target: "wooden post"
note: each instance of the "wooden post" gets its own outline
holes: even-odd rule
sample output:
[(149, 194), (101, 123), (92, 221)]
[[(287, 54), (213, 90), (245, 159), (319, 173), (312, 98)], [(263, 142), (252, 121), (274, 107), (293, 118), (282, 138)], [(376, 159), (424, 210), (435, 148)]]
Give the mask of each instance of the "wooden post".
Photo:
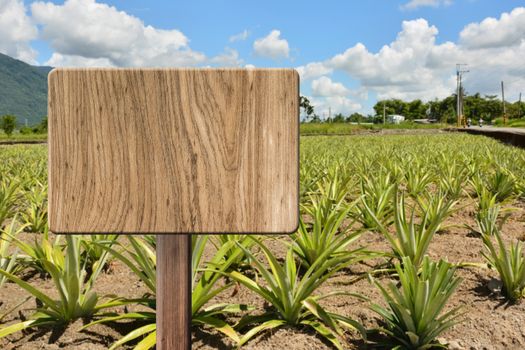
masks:
[(157, 235), (156, 251), (157, 257), (157, 280), (156, 296), (157, 350), (187, 350), (191, 348), (191, 235)]

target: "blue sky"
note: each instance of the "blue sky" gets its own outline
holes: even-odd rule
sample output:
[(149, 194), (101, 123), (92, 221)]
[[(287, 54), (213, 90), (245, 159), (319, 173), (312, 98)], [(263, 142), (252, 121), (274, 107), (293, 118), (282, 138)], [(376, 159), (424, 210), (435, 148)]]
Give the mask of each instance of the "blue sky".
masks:
[[(0, 0), (0, 51), (31, 63), (59, 66), (220, 66), (295, 67), (301, 74), (301, 93), (311, 98), (321, 115), (329, 109), (346, 114), (353, 112), (370, 113), (373, 105), (379, 98), (430, 99), (445, 97), (454, 91), (455, 63), (469, 63), (471, 71), (464, 80), (467, 92), (496, 93), (501, 80), (508, 80), (510, 100), (525, 90), (525, 71), (522, 63), (525, 50), (525, 0), (404, 0), (334, 1), (153, 1), (124, 0), (118, 1), (72, 0), (66, 1), (42, 1)], [(14, 15), (24, 17), (15, 22)]]
[[(234, 0), (150, 1), (125, 0), (121, 1), (102, 1), (108, 4), (139, 18), (146, 24), (162, 29), (179, 29), (190, 38), (192, 48), (212, 55), (221, 53), (226, 45), (235, 48), (247, 62), (266, 67), (299, 65), (329, 57), (359, 42), (363, 42), (370, 50), (375, 51), (395, 39), (403, 20), (424, 18), (439, 29), (438, 42), (449, 41), (457, 41), (459, 33), (467, 23), (480, 21), (487, 17), (498, 17), (503, 12), (508, 12), (519, 6), (525, 6), (525, 1), (475, 0), (460, 0), (444, 6), (422, 6), (411, 10), (400, 8), (409, 1), (386, 0), (306, 1), (278, 1), (272, 0), (258, 1)], [(252, 40), (239, 41), (234, 43), (228, 42), (231, 36), (248, 30), (252, 39), (265, 36), (273, 29), (278, 29), (290, 44), (293, 60), (283, 60), (279, 62), (252, 57)], [(48, 59), (52, 50), (47, 47), (41, 50), (39, 58), (43, 62)], [(51, 1), (56, 4), (60, 4), (64, 1)], [(32, 1), (25, 1), (26, 5), (30, 5)]]

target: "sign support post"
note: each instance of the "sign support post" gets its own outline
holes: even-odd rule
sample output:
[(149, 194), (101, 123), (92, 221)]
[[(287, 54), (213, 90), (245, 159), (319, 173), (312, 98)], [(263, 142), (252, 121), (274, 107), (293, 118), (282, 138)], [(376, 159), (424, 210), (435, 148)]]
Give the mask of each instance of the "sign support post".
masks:
[(156, 249), (157, 259), (157, 280), (156, 284), (157, 316), (157, 350), (186, 350), (191, 348), (191, 237), (188, 233), (184, 235), (157, 235)]

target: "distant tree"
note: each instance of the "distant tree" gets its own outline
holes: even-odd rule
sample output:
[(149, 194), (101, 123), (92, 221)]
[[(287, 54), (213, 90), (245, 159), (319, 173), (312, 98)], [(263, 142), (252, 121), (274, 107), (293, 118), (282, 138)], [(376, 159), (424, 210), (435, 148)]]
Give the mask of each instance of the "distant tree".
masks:
[(366, 117), (363, 115), (359, 113), (353, 113), (347, 118), (347, 122), (360, 123), (364, 121)]
[(417, 99), (407, 103), (405, 109), (406, 113), (405, 117), (409, 120), (419, 119), (423, 119), (426, 118), (426, 112), (429, 106), (421, 101), (421, 100)]
[(503, 110), (501, 101), (497, 95), (486, 95), (483, 99), (482, 107), (481, 112), (481, 117), (487, 121), (497, 118), (502, 116)]
[(388, 105), (392, 110), (393, 108), (393, 112), (392, 114), (402, 115), (403, 116), (407, 116), (408, 112), (408, 107), (409, 103), (406, 102), (399, 99), (393, 99), (388, 101), (387, 100)]
[(518, 102), (512, 103), (508, 103), (507, 106), (507, 113), (510, 119), (518, 118), (522, 118), (525, 117), (525, 104), (522, 102), (516, 101)]
[(440, 101), (436, 101), (432, 104), (434, 108), (434, 113), (435, 119), (439, 120), (442, 123), (449, 123), (451, 124), (456, 122), (456, 96), (457, 95), (453, 94)]
[(439, 110), (439, 101), (437, 98), (433, 101), (429, 101), (427, 104), (427, 108), (425, 112), (426, 117), (429, 119), (435, 120), (439, 120), (440, 119)]
[(392, 114), (393, 111), (389, 108), (387, 100), (379, 100), (381, 101), (377, 101), (373, 108), (375, 112), (375, 116), (379, 117), (379, 116), (383, 117), (382, 116), (384, 111), (386, 115)]
[(345, 116), (344, 118), (343, 114), (339, 113), (337, 114), (333, 117), (332, 122), (337, 123), (344, 123), (345, 121)]
[(24, 126), (19, 129), (20, 134), (25, 134), (23, 135), (32, 134), (34, 132), (32, 127), (26, 126)]
[[(311, 104), (308, 98), (304, 96), (300, 96), (300, 107), (306, 116), (305, 120), (311, 120), (315, 119), (315, 113), (314, 108)], [(47, 121), (47, 116), (46, 118), (46, 123)]]
[(484, 101), (479, 92), (471, 96), (464, 96), (464, 113), (466, 118), (470, 118), (473, 120), (478, 120), (481, 116), (482, 118)]
[(38, 132), (41, 133), (47, 133), (48, 129), (48, 117), (46, 116), (44, 116), (40, 123), (38, 125)]
[(16, 117), (12, 115), (5, 115), (1, 117), (0, 122), (0, 128), (4, 130), (4, 131), (7, 135), (9, 138), (11, 136), (16, 126)]
[[(373, 116), (370, 120), (373, 124), (383, 124), (383, 115), (381, 114), (382, 115), (377, 115)], [(388, 116), (388, 113), (387, 114)]]
[[(426, 103), (418, 99), (406, 102), (398, 99), (380, 100), (373, 107), (375, 115), (367, 120), (377, 123), (383, 123), (383, 110), (387, 116), (395, 114), (403, 115), (408, 120), (427, 118), (437, 120), (442, 123), (454, 124), (457, 120), (457, 95), (453, 94), (445, 98), (427, 102)], [(501, 117), (503, 113), (502, 103), (500, 97), (496, 95), (487, 95), (483, 96), (479, 93), (470, 96), (468, 92), (462, 89), (463, 103), (463, 112), (466, 117), (475, 120), (481, 118), (488, 122)], [(525, 117), (525, 104), (506, 102), (506, 106), (507, 116), (509, 119)]]
[(321, 121), (320, 117), (316, 114), (314, 114), (310, 121), (312, 123), (320, 123)]
[(373, 108), (376, 114), (376, 117), (381, 119), (382, 124), (383, 112), (385, 111), (386, 116), (395, 114), (400, 115), (406, 116), (408, 109), (408, 103), (398, 99), (392, 99), (388, 100), (381, 100), (376, 103)]

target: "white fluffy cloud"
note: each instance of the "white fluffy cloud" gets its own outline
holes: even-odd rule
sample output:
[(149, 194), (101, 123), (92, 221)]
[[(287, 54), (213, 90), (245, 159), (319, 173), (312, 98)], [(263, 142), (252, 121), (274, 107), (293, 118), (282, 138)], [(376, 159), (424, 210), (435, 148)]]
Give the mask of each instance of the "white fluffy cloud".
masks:
[(376, 53), (370, 52), (363, 44), (359, 43), (324, 63), (329, 67), (344, 71), (353, 78), (359, 80), (362, 85), (377, 92), (379, 98), (402, 98), (406, 99), (417, 98), (430, 99), (436, 97), (444, 97), (450, 94), (450, 90), (455, 84), (448, 79), (443, 79), (442, 74), (451, 73), (451, 67), (443, 64), (443, 55), (450, 53), (446, 49), (449, 44), (435, 45), (435, 38), (438, 32), (437, 28), (429, 25), (427, 21), (423, 19), (403, 22), (401, 31), (394, 42), (384, 46)]
[(469, 48), (489, 48), (510, 46), (514, 45), (518, 45), (525, 40), (525, 8), (522, 7), (514, 9), (511, 13), (503, 13), (499, 20), (491, 17), (485, 19), (479, 23), (472, 23), (466, 26), (460, 34), (460, 43)]
[[(370, 92), (379, 98), (421, 99), (426, 100), (448, 96), (455, 91), (455, 63), (468, 63), (470, 72), (465, 77), (465, 88), (469, 93), (498, 94), (501, 80), (505, 81), (506, 94), (510, 101), (516, 98), (525, 85), (525, 7), (519, 7), (496, 18), (487, 18), (479, 22), (466, 25), (460, 33), (458, 42), (437, 42), (438, 28), (421, 19), (404, 21), (396, 38), (378, 50), (371, 50), (362, 43), (358, 43), (339, 53), (318, 62), (311, 62), (296, 68), (303, 81), (308, 80), (311, 88), (312, 101), (319, 111), (327, 111), (330, 106), (332, 113), (362, 111)], [(241, 59), (237, 50), (226, 47), (223, 53), (212, 58), (191, 49), (187, 36), (178, 29), (164, 30), (147, 25), (140, 19), (96, 0), (66, 0), (63, 4), (41, 1), (31, 4), (32, 18), (28, 17), (22, 0), (0, 0), (0, 52), (35, 64), (36, 53), (30, 46), (31, 41), (37, 38), (40, 27), (40, 38), (46, 41), (54, 51), (47, 64), (58, 66), (239, 66), (252, 67)], [(268, 35), (252, 42), (254, 55), (277, 60), (290, 57), (290, 46), (279, 30), (272, 30)], [(405, 0), (404, 9), (413, 9), (423, 6), (442, 6), (450, 4), (452, 0)], [(345, 72), (356, 87), (351, 89), (332, 79), (339, 76)], [(229, 38), (231, 42), (248, 39), (250, 33), (246, 30)]]
[[(457, 43), (451, 42), (437, 43), (438, 28), (421, 19), (402, 22), (402, 28), (395, 40), (375, 52), (370, 51), (364, 44), (358, 43), (341, 53), (321, 62), (312, 62), (297, 68), (303, 79), (314, 79), (311, 84), (312, 103), (320, 115), (326, 114), (330, 106), (333, 114), (339, 112), (368, 111), (369, 107), (362, 109), (360, 105), (366, 104), (369, 92), (374, 93), (379, 99), (396, 98), (407, 100), (419, 99), (428, 100), (449, 96), (456, 91), (455, 63), (468, 63), (469, 73), (464, 76), (464, 86), (468, 93), (500, 94), (500, 81), (505, 81), (506, 97), (511, 101), (516, 100), (525, 83), (525, 66), (522, 61), (525, 56), (525, 8), (517, 8), (509, 13), (503, 13), (499, 19), (488, 18), (480, 22), (467, 25), (460, 33), (460, 39)], [(350, 89), (340, 83), (334, 82), (325, 75), (343, 71), (358, 84), (358, 88)]]
[(42, 26), (42, 37), (49, 42), (55, 53), (49, 63), (56, 65), (87, 65), (98, 64), (118, 66), (173, 66), (203, 64), (206, 59), (204, 54), (191, 50), (188, 45), (188, 39), (183, 33), (176, 29), (168, 30), (161, 30), (145, 24), (137, 18), (106, 4), (98, 3), (94, 0), (68, 0), (62, 5), (56, 5), (50, 2), (34, 2), (31, 7), (34, 20)]
[[(467, 25), (460, 34), (460, 41), (456, 43), (452, 42), (436, 43), (438, 29), (423, 19), (403, 22), (401, 30), (394, 41), (375, 52), (371, 52), (364, 44), (359, 43), (323, 62), (315, 62), (299, 68), (306, 74), (308, 66), (315, 67), (315, 71), (344, 71), (361, 85), (357, 90), (374, 92), (378, 98), (422, 99), (427, 100), (446, 97), (455, 92), (455, 63), (468, 63), (469, 72), (464, 79), (465, 87), (468, 93), (498, 94), (501, 80), (505, 81), (509, 99), (515, 99), (525, 84), (525, 66), (522, 61), (525, 56), (525, 8), (518, 8), (509, 13), (503, 13), (499, 19), (487, 19), (481, 22)], [(316, 84), (316, 89), (312, 84), (312, 92), (321, 95), (320, 91), (329, 91), (327, 77), (322, 85), (320, 80)], [(350, 90), (345, 96), (355, 96), (359, 101), (363, 101), (355, 90)], [(339, 89), (333, 89), (330, 96), (340, 96)]]
[(330, 113), (334, 115), (338, 113), (342, 113), (346, 115), (363, 110), (362, 106), (359, 102), (355, 102), (355, 98), (366, 98), (359, 89), (353, 91), (344, 86), (342, 83), (332, 81), (331, 79), (325, 76), (319, 78), (312, 81), (311, 86), (311, 95), (310, 100), (318, 115), (323, 118), (327, 118)]
[(26, 9), (22, 0), (0, 0), (0, 52), (27, 62), (34, 64), (37, 52), (31, 48), (30, 41), (37, 38), (38, 30), (26, 13)]
[(326, 105), (330, 106), (333, 112), (347, 114), (345, 115), (360, 111), (363, 106), (359, 103), (358, 103), (347, 97), (341, 96), (333, 96), (331, 97), (327, 97), (325, 101)]
[(314, 106), (316, 114), (320, 116), (323, 119), (327, 118), (331, 112), (332, 117), (340, 112), (344, 115), (348, 115), (355, 112), (360, 112), (362, 109), (362, 105), (359, 103), (347, 97), (343, 96), (332, 96), (328, 97), (320, 98), (314, 96), (309, 98), (310, 102)]
[(421, 7), (437, 7), (442, 5), (445, 6), (451, 5), (453, 1), (451, 0), (411, 0), (400, 7), (403, 9), (412, 10)]
[(313, 62), (306, 65), (297, 67), (296, 69), (298, 72), (302, 80), (306, 80), (319, 77), (331, 73), (332, 69), (320, 62)]
[(114, 63), (108, 58), (87, 58), (82, 56), (74, 55), (65, 55), (55, 52), (44, 64), (53, 67), (60, 67), (64, 66), (75, 67), (115, 67)]
[(313, 96), (322, 96), (326, 97), (335, 96), (344, 96), (349, 94), (349, 90), (342, 84), (337, 82), (333, 82), (329, 77), (323, 76), (318, 79), (312, 81), (311, 86)]
[(219, 66), (236, 67), (240, 66), (243, 62), (243, 61), (239, 56), (239, 54), (237, 50), (227, 47), (226, 46), (225, 51), (225, 52), (210, 59), (210, 63)]
[(230, 36), (229, 40), (230, 42), (243, 41), (247, 39), (250, 34), (251, 33), (247, 30), (245, 30), (237, 34)]
[(281, 32), (278, 30), (272, 30), (266, 37), (262, 38), (256, 40), (253, 45), (254, 53), (258, 56), (274, 59), (287, 58), (289, 57), (289, 46), (287, 40), (280, 38)]

